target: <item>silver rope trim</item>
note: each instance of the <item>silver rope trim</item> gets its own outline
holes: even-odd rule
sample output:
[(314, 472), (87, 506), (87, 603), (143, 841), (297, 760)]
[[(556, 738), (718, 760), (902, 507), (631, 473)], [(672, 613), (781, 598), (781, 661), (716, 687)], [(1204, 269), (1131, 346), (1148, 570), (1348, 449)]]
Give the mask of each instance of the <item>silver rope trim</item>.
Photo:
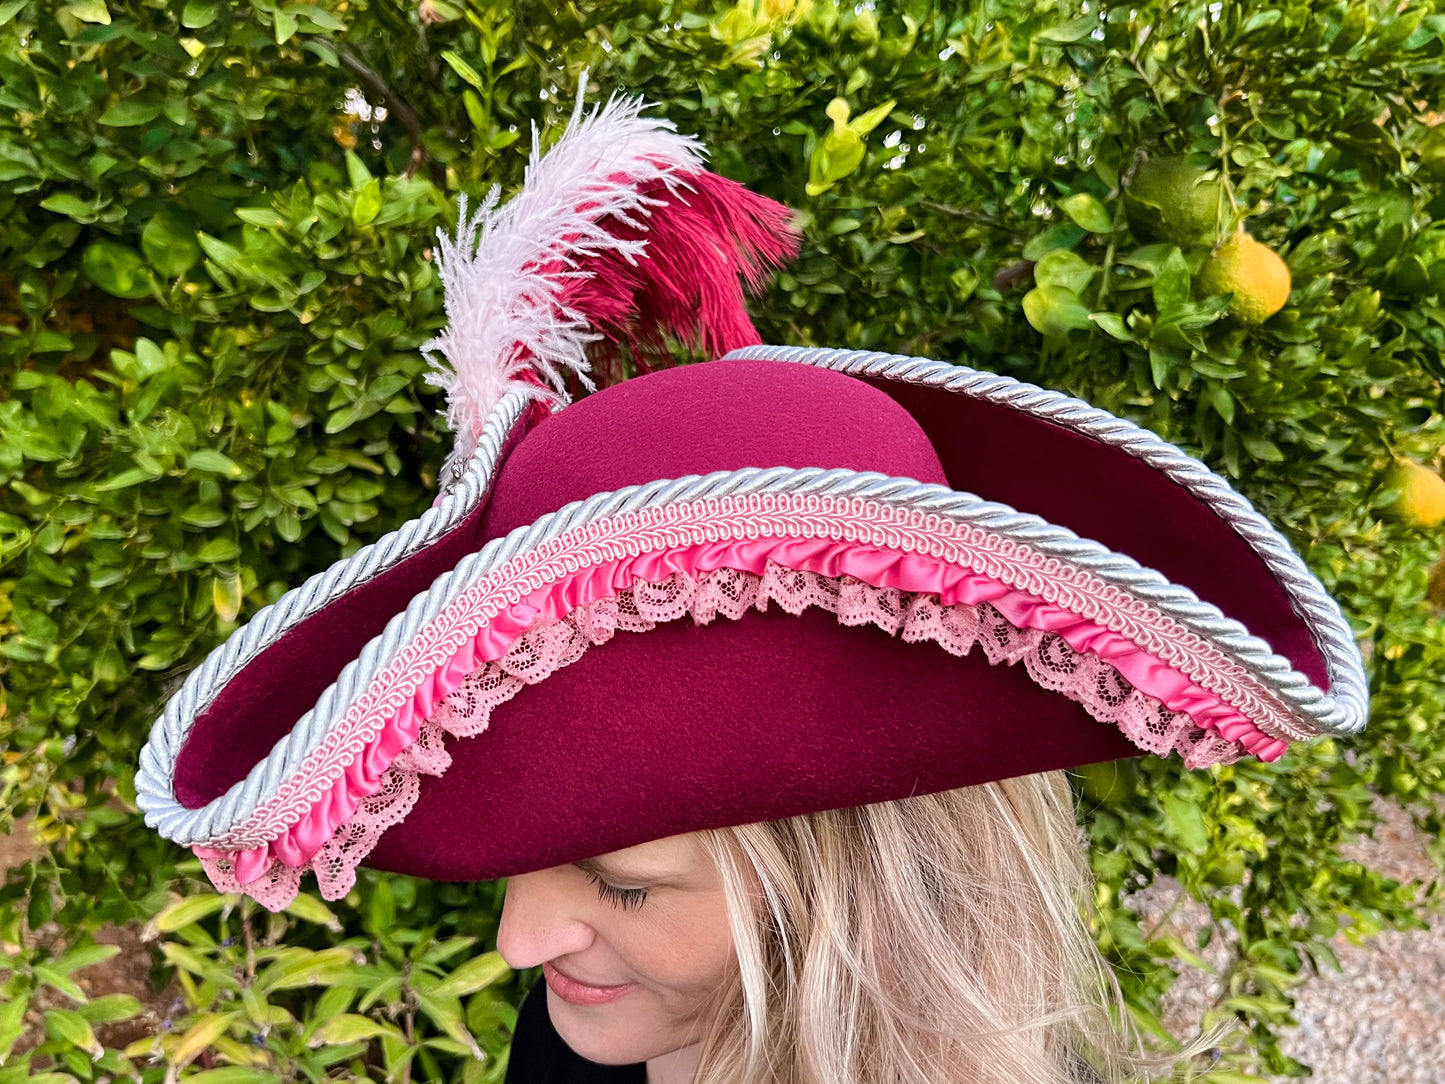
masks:
[(1333, 696), (1343, 710), (1339, 722), (1324, 724), (1329, 732), (1342, 735), (1358, 733), (1366, 723), (1370, 696), (1360, 650), (1342, 610), (1280, 532), (1220, 476), (1156, 434), (1076, 398), (1003, 376), (933, 359), (860, 350), (766, 346), (754, 346), (730, 352), (728, 359), (773, 360), (808, 364), (862, 377), (878, 378), (965, 394), (1046, 420), (1122, 450), (1167, 475), (1210, 507), (1250, 545), (1283, 587), (1323, 654)]
[(242, 822), (291, 775), (383, 667), (451, 602), (487, 574), (521, 554), (589, 522), (651, 507), (764, 492), (868, 499), (955, 518), (1027, 544), (1046, 555), (1060, 558), (1138, 596), (1210, 640), (1248, 667), (1323, 733), (1351, 733), (1363, 723), (1359, 706), (1318, 689), (1267, 644), (1213, 606), (1128, 557), (1029, 514), (942, 486), (851, 470), (756, 468), (647, 483), (577, 501), (489, 543), (443, 575), (391, 620), (266, 757), (222, 797), (195, 811), (179, 805), (170, 789), (169, 776), (189, 719), (173, 701), (155, 728), (137, 779), (138, 802), (149, 824), (177, 843), (193, 845), (216, 839)]
[(534, 397), (514, 391), (503, 396), (489, 416), (465, 469), (444, 480), (444, 498), (420, 516), (317, 574), (258, 612), (191, 672), (155, 722), (141, 754), (137, 786), (145, 785), (148, 800), (175, 802), (171, 776), (182, 745), (195, 720), (233, 677), (282, 635), (342, 595), (432, 544), (474, 512), (488, 493), (503, 444)]

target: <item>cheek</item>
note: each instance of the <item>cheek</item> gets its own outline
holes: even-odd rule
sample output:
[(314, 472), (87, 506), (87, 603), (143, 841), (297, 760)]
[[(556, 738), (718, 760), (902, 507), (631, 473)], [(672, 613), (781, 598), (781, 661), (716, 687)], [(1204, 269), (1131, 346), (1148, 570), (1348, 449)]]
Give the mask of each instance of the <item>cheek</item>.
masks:
[(548, 993), (553, 1022), (564, 1041), (583, 1057), (606, 1064), (633, 1064), (692, 1045), (705, 1034), (737, 969), (735, 953), (721, 900), (716, 910), (691, 907), (681, 910), (659, 907), (650, 914), (621, 914), (597, 923), (598, 951), (606, 951), (625, 968), (627, 981), (637, 982), (641, 988), (613, 1004), (593, 1009), (571, 1006)]
[(686, 914), (672, 913), (662, 908), (646, 923), (630, 924), (629, 930), (617, 932), (611, 942), (636, 973), (639, 980), (661, 992), (671, 991), (679, 994), (710, 995), (722, 987), (736, 970), (736, 959), (724, 903), (720, 895), (716, 900), (709, 899), (704, 907), (689, 907)]

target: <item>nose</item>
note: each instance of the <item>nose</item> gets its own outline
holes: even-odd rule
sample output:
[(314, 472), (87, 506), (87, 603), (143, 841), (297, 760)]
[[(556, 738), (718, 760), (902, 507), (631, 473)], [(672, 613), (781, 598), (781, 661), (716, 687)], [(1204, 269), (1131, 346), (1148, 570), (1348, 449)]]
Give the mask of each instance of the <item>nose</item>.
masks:
[(596, 936), (592, 928), (578, 917), (573, 893), (567, 892), (567, 880), (561, 869), (541, 871), (512, 877), (508, 880), (498, 932), (497, 950), (512, 969), (530, 968), (567, 954), (580, 952), (590, 947)]

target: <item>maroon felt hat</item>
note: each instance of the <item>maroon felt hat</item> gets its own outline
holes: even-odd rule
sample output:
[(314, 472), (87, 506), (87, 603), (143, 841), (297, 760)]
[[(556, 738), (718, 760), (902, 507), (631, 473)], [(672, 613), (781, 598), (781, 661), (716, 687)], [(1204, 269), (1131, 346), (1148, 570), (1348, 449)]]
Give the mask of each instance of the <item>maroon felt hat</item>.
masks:
[[(447, 880), (483, 879), (543, 868), (674, 834), (904, 797), (1151, 751), (1201, 766), (1250, 754), (1272, 760), (1292, 741), (1359, 730), (1367, 702), (1360, 658), (1339, 610), (1281, 536), (1217, 475), (1148, 432), (1069, 397), (956, 365), (883, 354), (754, 346), (738, 280), (755, 284), (793, 245), (783, 210), (701, 170), (696, 145), (622, 101), (575, 120), (510, 204), (487, 203), (440, 252), (452, 326), (435, 342), (460, 444), (448, 491), (427, 513), (262, 610), (193, 673), (156, 725), (142, 758), (137, 791), (149, 823), (197, 852), (216, 885), (282, 907), (311, 868), (330, 899), (349, 889), (358, 863)], [(725, 358), (641, 376), (563, 406), (560, 377), (600, 329), (646, 348), (661, 329), (687, 335)]]

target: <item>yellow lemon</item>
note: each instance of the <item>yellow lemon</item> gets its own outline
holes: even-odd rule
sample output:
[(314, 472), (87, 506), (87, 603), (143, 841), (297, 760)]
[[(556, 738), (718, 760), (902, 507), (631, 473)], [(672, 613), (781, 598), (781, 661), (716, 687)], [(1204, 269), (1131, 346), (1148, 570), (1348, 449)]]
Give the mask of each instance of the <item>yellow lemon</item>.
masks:
[(1202, 270), (1199, 285), (1206, 295), (1234, 294), (1228, 313), (1243, 323), (1258, 325), (1282, 309), (1288, 300), (1292, 284), (1289, 270), (1283, 259), (1269, 247), (1257, 241), (1242, 229), (1213, 253)]
[(1388, 514), (1412, 526), (1423, 527), (1436, 527), (1445, 522), (1445, 479), (1433, 470), (1413, 461), (1400, 461), (1390, 468), (1383, 480), (1384, 487), (1396, 494), (1387, 509)]
[(1217, 179), (1204, 180), (1205, 170), (1180, 157), (1150, 158), (1138, 167), (1128, 187), (1125, 200), (1126, 215), (1134, 232), (1143, 239), (1171, 243), (1183, 247), (1213, 245), (1217, 238), (1220, 211), (1225, 202), (1222, 185)]

